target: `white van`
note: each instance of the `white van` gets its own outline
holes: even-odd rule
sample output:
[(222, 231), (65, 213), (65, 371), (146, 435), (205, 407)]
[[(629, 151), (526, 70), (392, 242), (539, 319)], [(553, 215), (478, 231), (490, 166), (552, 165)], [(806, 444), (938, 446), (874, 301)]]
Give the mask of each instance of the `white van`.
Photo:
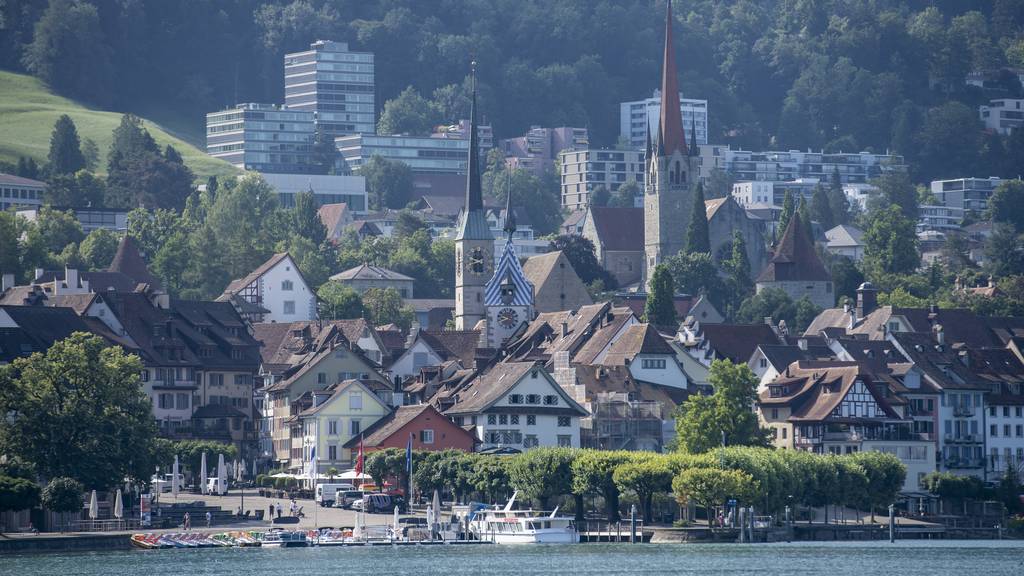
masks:
[(323, 483), (316, 485), (315, 500), (321, 507), (332, 507), (336, 499), (336, 493), (339, 491), (349, 491), (354, 490), (354, 486), (350, 483)]
[(222, 495), (226, 493), (228, 489), (226, 478), (222, 483), (218, 477), (211, 477), (207, 479), (207, 484), (206, 488), (207, 494)]

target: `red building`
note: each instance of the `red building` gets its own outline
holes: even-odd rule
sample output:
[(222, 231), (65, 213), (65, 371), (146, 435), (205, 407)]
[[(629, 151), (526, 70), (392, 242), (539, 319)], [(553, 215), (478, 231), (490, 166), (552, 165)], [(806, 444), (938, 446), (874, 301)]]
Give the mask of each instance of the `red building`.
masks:
[[(452, 422), (429, 404), (400, 407), (376, 422), (365, 430), (362, 436), (364, 451), (370, 451), (389, 448), (406, 448), (410, 433), (413, 437), (413, 450), (439, 450), (454, 449), (473, 452), (476, 441), (473, 435)], [(345, 444), (345, 448), (358, 449), (359, 437), (355, 437)]]

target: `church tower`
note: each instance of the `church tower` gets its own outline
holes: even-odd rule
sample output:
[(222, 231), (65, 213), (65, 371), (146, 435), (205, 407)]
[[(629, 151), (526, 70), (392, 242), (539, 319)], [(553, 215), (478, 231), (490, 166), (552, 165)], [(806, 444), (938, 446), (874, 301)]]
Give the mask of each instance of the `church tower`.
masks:
[(652, 145), (649, 135), (646, 157), (644, 209), (645, 249), (644, 286), (650, 280), (654, 267), (684, 248), (686, 231), (692, 207), (692, 186), (696, 183), (698, 172), (696, 151), (688, 149), (681, 117), (677, 70), (675, 63), (672, 28), (673, 22), (670, 2), (666, 2), (665, 36), (661, 90), (661, 106), (656, 138)]
[(509, 172), (508, 190), (506, 202), (504, 231), (507, 237), (501, 256), (496, 265), (494, 274), (486, 284), (484, 299), (487, 313), (486, 332), (487, 347), (497, 349), (525, 323), (532, 321), (534, 314), (534, 287), (526, 278), (515, 251), (513, 240), (516, 229), (515, 216), (512, 210), (511, 197), (512, 191), (511, 172)]
[(456, 259), (455, 274), (455, 323), (458, 330), (473, 330), (479, 321), (485, 319), (484, 290), (493, 266), (494, 239), (485, 216), (482, 199), (477, 123), (475, 61), (472, 76), (472, 95), (467, 173), (466, 204), (458, 220), (455, 254)]

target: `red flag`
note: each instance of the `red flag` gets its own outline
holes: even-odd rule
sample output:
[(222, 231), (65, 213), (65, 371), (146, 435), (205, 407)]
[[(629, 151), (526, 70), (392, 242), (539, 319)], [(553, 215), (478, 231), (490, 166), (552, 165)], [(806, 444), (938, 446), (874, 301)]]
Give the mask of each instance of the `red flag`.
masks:
[(356, 462), (354, 471), (357, 475), (361, 475), (363, 472), (364, 460), (363, 441), (361, 436), (360, 441), (358, 446), (358, 450)]

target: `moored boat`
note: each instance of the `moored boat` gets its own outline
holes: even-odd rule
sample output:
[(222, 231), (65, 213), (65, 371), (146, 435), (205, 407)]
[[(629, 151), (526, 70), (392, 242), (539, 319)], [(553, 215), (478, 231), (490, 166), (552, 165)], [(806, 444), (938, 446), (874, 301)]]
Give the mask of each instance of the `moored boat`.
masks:
[(516, 492), (503, 508), (482, 509), (475, 512), (470, 521), (470, 530), (476, 539), (502, 544), (574, 544), (579, 542), (579, 536), (573, 517), (557, 516), (558, 508), (550, 513), (530, 510), (512, 510), (517, 494)]
[(262, 547), (305, 547), (309, 545), (306, 532), (302, 531), (272, 530), (264, 534), (262, 541)]

